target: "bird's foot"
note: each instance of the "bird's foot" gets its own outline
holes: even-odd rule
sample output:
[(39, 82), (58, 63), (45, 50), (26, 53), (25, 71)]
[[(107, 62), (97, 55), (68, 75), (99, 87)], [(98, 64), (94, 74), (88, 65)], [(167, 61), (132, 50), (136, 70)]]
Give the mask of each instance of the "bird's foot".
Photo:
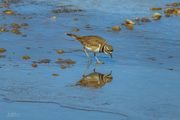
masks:
[(102, 61), (97, 61), (96, 64), (104, 64), (104, 62)]
[(91, 64), (92, 64), (92, 60), (90, 59), (88, 59), (88, 62), (86, 67), (88, 70)]

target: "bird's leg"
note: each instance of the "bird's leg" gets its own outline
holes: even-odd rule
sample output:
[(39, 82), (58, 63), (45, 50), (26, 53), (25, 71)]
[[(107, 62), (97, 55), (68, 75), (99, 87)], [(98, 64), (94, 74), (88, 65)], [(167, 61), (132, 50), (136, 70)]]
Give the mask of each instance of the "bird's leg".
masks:
[(88, 53), (84, 47), (83, 49), (85, 53), (88, 58), (89, 60), (90, 58), (90, 57)]
[(88, 66), (90, 66), (92, 62), (88, 53), (86, 49), (84, 47), (83, 49), (89, 61), (88, 62)]
[(83, 77), (86, 76), (86, 72), (87, 73), (89, 69), (91, 64), (92, 64), (92, 61), (88, 62), (88, 64), (86, 66), (86, 70), (84, 72)]
[(90, 60), (87, 65), (86, 68), (89, 69), (89, 68), (92, 63), (92, 61)]
[(95, 52), (94, 55), (94, 56), (97, 62), (97, 64), (104, 64), (104, 62), (100, 61), (97, 57)]

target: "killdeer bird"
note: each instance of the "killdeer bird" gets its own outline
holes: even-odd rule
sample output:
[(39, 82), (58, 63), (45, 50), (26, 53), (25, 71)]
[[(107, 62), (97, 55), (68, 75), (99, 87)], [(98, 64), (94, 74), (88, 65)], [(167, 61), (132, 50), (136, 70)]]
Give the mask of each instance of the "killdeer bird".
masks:
[(83, 75), (83, 78), (75, 84), (83, 87), (100, 88), (106, 84), (107, 83), (111, 82), (113, 78), (112, 75), (112, 73), (108, 74), (105, 74), (99, 73), (94, 70), (95, 71), (87, 75)]
[(80, 36), (73, 34), (65, 33), (69, 36), (77, 40), (83, 45), (83, 49), (87, 57), (90, 59), (90, 57), (87, 51), (87, 50), (90, 51), (94, 52), (94, 55), (96, 59), (97, 63), (102, 64), (104, 63), (102, 62), (97, 58), (96, 54), (99, 53), (104, 53), (110, 55), (111, 59), (112, 57), (113, 47), (107, 43), (107, 41), (101, 37), (97, 36)]

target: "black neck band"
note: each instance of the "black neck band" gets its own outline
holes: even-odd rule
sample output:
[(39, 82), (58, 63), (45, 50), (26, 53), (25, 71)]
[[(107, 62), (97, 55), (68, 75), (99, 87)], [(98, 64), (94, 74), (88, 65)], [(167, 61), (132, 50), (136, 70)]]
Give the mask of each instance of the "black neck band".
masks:
[(102, 47), (102, 52), (104, 52), (105, 43)]

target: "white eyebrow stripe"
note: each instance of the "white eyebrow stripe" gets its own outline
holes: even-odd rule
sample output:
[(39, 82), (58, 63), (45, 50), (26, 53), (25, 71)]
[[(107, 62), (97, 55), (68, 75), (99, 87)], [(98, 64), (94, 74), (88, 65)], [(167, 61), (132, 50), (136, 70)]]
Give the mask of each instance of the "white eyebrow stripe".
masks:
[(106, 46), (106, 47), (108, 50), (110, 49)]

